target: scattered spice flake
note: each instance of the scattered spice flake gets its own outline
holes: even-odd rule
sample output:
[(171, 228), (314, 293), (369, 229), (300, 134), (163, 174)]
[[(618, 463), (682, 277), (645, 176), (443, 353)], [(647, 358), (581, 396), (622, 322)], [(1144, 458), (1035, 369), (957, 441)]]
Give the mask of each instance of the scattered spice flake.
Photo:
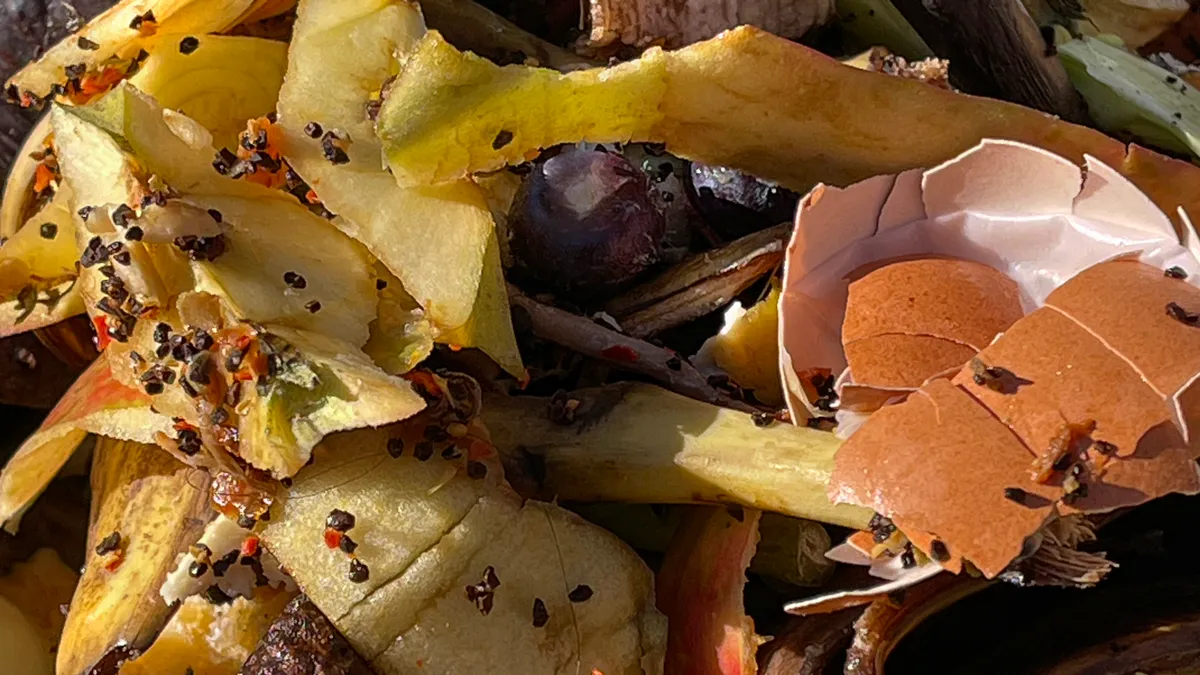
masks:
[(340, 547), (342, 539), (344, 535), (342, 533), (328, 527), (324, 532), (324, 542), (328, 549), (336, 549)]
[(241, 547), (241, 556), (252, 558), (258, 556), (260, 552), (260, 541), (258, 537), (252, 535), (243, 540)]
[(93, 318), (92, 322), (95, 330), (95, 342), (97, 350), (103, 352), (113, 340), (108, 336), (107, 320), (105, 316), (98, 316)]
[(492, 148), (495, 150), (499, 150), (503, 148), (513, 141), (514, 135), (511, 131), (505, 130), (501, 130), (497, 134), (492, 143)]
[(1164, 276), (1173, 279), (1180, 280), (1184, 280), (1188, 278), (1188, 273), (1182, 268), (1175, 265), (1164, 270)]
[(301, 290), (307, 288), (307, 280), (301, 275), (293, 271), (288, 271), (284, 273), (283, 278), (285, 284), (294, 289)]
[(350, 560), (348, 579), (354, 583), (363, 583), (369, 579), (369, 570), (368, 566), (355, 557)]
[(632, 363), (637, 361), (639, 357), (638, 353), (632, 348), (626, 345), (614, 345), (601, 350), (600, 355), (604, 358), (620, 362)]
[(314, 300), (309, 302), (304, 305), (305, 309), (314, 314), (321, 310), (321, 302)]
[(34, 192), (39, 194), (45, 192), (54, 185), (56, 178), (54, 171), (44, 163), (39, 163), (35, 169)]
[(99, 49), (100, 45), (84, 36), (80, 36), (77, 40), (77, 45), (81, 50), (94, 51)]
[(213, 584), (208, 587), (203, 593), (203, 597), (212, 605), (223, 605), (232, 603), (233, 598), (229, 595), (217, 585)]
[(590, 586), (579, 584), (568, 595), (568, 599), (573, 603), (581, 603), (590, 600), (594, 593)]
[(51, 240), (57, 237), (58, 231), (57, 225), (53, 223), (43, 223), (39, 229), (40, 237)]
[(347, 164), (350, 160), (345, 148), (346, 143), (339, 135), (332, 131), (326, 131), (321, 138), (321, 147), (324, 158), (332, 164), (337, 165)]
[(181, 54), (189, 55), (195, 52), (200, 45), (200, 41), (195, 36), (188, 36), (183, 38), (179, 44), (179, 50)]
[(543, 600), (539, 598), (535, 598), (533, 603), (532, 612), (532, 625), (536, 628), (542, 628), (548, 623), (549, 619), (548, 611)]
[(358, 547), (357, 543), (347, 535), (341, 535), (340, 541), (338, 547), (340, 550), (349, 555), (353, 555)]

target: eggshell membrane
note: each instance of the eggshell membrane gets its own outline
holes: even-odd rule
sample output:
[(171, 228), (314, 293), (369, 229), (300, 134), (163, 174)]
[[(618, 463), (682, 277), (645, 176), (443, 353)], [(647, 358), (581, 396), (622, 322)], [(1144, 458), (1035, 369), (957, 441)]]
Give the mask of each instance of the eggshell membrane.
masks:
[[(964, 391), (943, 379), (932, 380), (902, 403), (885, 407), (876, 412), (838, 451), (830, 483), (830, 496), (837, 502), (855, 503), (901, 521), (915, 532), (936, 533), (951, 553), (969, 560), (989, 578), (996, 576), (1020, 553), (1024, 539), (1039, 529), (1054, 512), (1052, 505), (1061, 490), (1029, 482), (1030, 453), (1011, 431)], [(1019, 486), (1043, 500), (1032, 506), (1020, 505), (1003, 497), (1005, 488)]]
[(942, 568), (935, 564), (928, 564), (903, 570), (901, 574), (895, 579), (863, 588), (823, 594), (806, 599), (787, 603), (783, 608), (789, 613), (803, 616), (830, 613), (850, 607), (863, 605), (893, 593), (898, 592), (931, 578), (942, 572)]
[(1041, 455), (1068, 424), (1096, 423), (1091, 438), (1115, 444), (1118, 454), (1126, 456), (1135, 454), (1148, 431), (1161, 423), (1170, 425), (1170, 416), (1161, 396), (1151, 387), (1117, 354), (1086, 330), (1054, 309), (1047, 307), (1036, 311), (1015, 324), (999, 339), (980, 353), (979, 358), (984, 364), (1009, 370), (1014, 377), (1002, 382), (1004, 389), (996, 391), (975, 383), (971, 369), (966, 366), (952, 381), (967, 391), (1018, 436), (1034, 457)]
[(968, 345), (933, 336), (893, 333), (866, 338), (847, 343), (844, 347), (847, 363), (856, 380), (869, 387), (916, 389), (927, 380), (936, 375), (959, 366), (974, 356), (977, 351)]
[[(1200, 368), (1200, 327), (1188, 325), (1171, 317), (1165, 309), (1172, 301), (1192, 313), (1200, 312), (1200, 289), (1189, 283), (1164, 277), (1162, 269), (1130, 260), (1116, 260), (1081, 272), (1075, 283), (1067, 284), (1050, 295), (1046, 303), (1084, 326), (1126, 361), (1166, 402), (1173, 419), (1187, 441), (1200, 432), (1200, 416), (1187, 420), (1179, 402), (1184, 391), (1192, 387)], [(1181, 398), (1194, 407), (1195, 393)]]
[(996, 269), (1017, 283), (1025, 312), (1039, 308), (1054, 289), (1089, 266), (1130, 253), (1160, 269), (1179, 265), (1195, 280), (1200, 273), (1200, 263), (1184, 245), (1166, 217), (1130, 183), (1092, 157), (1085, 157), (1087, 171), (1043, 150), (1010, 141), (985, 140), (978, 146), (933, 169), (878, 177), (841, 189), (818, 186), (819, 200), (802, 199), (785, 261), (783, 291), (780, 297), (780, 365), (787, 405), (797, 423), (818, 412), (803, 392), (796, 374), (818, 367), (840, 372), (848, 365), (840, 345), (851, 274), (877, 261), (938, 256), (970, 260)]

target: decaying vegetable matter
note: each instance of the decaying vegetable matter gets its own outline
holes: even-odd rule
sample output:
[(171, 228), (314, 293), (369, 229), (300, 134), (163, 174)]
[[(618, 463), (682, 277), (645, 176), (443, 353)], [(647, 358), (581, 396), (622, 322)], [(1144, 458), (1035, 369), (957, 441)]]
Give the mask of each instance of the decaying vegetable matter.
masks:
[(1200, 210), (1195, 9), (1180, 0), (929, 4), (908, 0), (571, 1), (418, 0), (123, 0), (19, 50), (4, 87), (18, 138), (0, 206), (0, 406), (7, 460), (0, 477), (0, 659), (31, 675), (448, 674), (720, 675), (912, 672), (907, 648), (940, 655), (941, 616), (1027, 602), (1023, 586), (1080, 589), (1090, 617), (1157, 578), (1180, 579), (1176, 603), (1155, 601), (1101, 630), (1061, 630), (1072, 658), (1056, 665), (989, 632), (1016, 672), (1083, 672), (1112, 643), (1117, 666), (1145, 670), (1196, 666), (1187, 546), (1162, 539), (1200, 495), (1200, 237), (1191, 221)]

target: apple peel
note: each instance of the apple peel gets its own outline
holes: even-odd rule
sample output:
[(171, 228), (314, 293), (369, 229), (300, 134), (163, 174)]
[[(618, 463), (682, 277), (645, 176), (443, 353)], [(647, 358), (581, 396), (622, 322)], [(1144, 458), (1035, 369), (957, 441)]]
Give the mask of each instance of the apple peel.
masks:
[(743, 607), (743, 591), (746, 580), (745, 572), (757, 546), (762, 512), (756, 509), (743, 509), (735, 514), (723, 507), (695, 507), (685, 518), (672, 540), (657, 578), (657, 607), (667, 615), (669, 626), (664, 672), (700, 675), (753, 675), (756, 671), (755, 653), (761, 641)]
[(104, 353), (77, 379), (46, 418), (37, 431), (24, 442), (0, 473), (0, 519), (10, 531), (17, 528), (17, 517), (42, 491), (89, 433), (142, 443), (152, 444), (156, 433), (170, 431), (171, 419), (152, 411), (149, 397), (120, 383), (112, 375)]

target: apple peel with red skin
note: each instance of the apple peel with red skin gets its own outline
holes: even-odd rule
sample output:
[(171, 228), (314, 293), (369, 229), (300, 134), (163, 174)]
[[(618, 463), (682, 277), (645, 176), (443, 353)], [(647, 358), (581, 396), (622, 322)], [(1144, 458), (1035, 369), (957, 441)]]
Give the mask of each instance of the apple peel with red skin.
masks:
[(746, 581), (745, 572), (757, 546), (762, 512), (756, 509), (742, 509), (738, 518), (726, 507), (693, 507), (672, 539), (657, 578), (657, 607), (668, 617), (669, 627), (664, 673), (668, 675), (753, 675), (757, 670), (755, 652), (763, 640), (755, 634), (753, 622), (746, 614), (743, 603), (743, 591)]
[(113, 378), (106, 354), (102, 354), (85, 370), (62, 397), (37, 430), (21, 446), (0, 472), (0, 521), (9, 531), (15, 531), (20, 515), (46, 487), (89, 433), (153, 445), (156, 432), (170, 432), (172, 422), (169, 418), (152, 411), (149, 397), (143, 393), (125, 386)]

